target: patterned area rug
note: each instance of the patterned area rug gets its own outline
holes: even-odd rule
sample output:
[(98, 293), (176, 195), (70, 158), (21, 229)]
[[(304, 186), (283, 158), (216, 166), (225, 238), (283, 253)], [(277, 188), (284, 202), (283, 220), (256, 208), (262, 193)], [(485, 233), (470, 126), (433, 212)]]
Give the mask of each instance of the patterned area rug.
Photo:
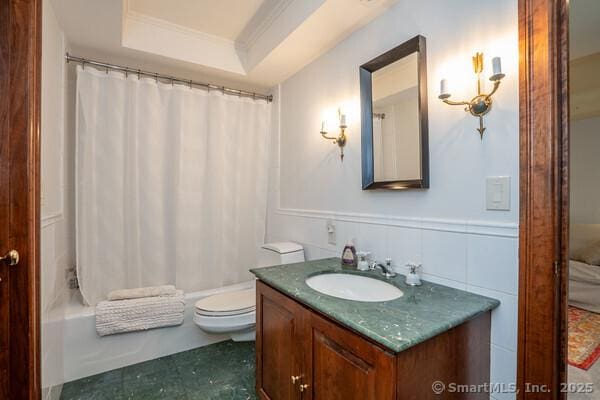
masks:
[(585, 310), (569, 306), (568, 315), (568, 361), (570, 365), (581, 369), (588, 370), (600, 357), (600, 314), (593, 313)]

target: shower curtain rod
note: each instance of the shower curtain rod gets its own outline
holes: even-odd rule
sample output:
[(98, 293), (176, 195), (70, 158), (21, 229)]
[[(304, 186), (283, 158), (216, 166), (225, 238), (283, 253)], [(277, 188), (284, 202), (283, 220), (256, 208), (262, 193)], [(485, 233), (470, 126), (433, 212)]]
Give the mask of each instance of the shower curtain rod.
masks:
[(68, 64), (70, 62), (80, 63), (84, 69), (86, 64), (103, 68), (110, 70), (125, 72), (126, 75), (130, 73), (138, 76), (138, 78), (142, 76), (151, 77), (157, 80), (165, 80), (171, 83), (179, 83), (189, 85), (190, 89), (193, 86), (205, 88), (207, 91), (216, 90), (220, 91), (224, 94), (236, 95), (242, 97), (249, 97), (249, 98), (266, 100), (268, 102), (272, 102), (274, 96), (260, 94), (253, 92), (205, 83), (192, 80), (188, 80), (171, 76), (118, 65), (103, 62), (70, 55), (67, 51), (65, 58)]

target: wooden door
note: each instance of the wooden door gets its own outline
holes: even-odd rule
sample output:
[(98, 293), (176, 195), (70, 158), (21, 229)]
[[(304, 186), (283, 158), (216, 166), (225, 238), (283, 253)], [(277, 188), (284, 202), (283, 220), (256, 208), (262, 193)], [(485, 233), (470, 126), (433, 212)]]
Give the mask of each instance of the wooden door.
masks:
[(395, 398), (396, 387), (395, 382), (395, 357), (348, 330), (313, 313), (310, 317), (309, 340), (307, 355), (306, 369), (311, 379), (307, 381), (312, 385), (305, 391), (302, 400), (354, 400), (391, 400)]
[(21, 259), (14, 266), (6, 257), (0, 261), (0, 399), (38, 400), (40, 396), (38, 285), (39, 179), (39, 151), (40, 72), (41, 58), (41, 0), (0, 0), (0, 257), (4, 257), (11, 250), (17, 250)]
[(299, 304), (259, 281), (257, 285), (257, 300), (256, 375), (256, 390), (260, 399), (271, 400), (301, 400), (301, 386), (306, 384), (302, 355), (306, 350), (302, 343), (305, 337), (305, 319), (308, 312)]

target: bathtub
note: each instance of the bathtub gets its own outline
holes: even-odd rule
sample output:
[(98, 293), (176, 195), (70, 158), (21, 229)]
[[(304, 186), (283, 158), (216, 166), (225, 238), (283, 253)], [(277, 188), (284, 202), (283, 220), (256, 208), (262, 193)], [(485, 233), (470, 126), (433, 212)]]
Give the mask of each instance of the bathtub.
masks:
[[(189, 293), (185, 295), (186, 301), (184, 323), (178, 326), (101, 337), (96, 333), (94, 307), (83, 306), (80, 296), (74, 296), (59, 310), (53, 312), (53, 317), (43, 323), (44, 336), (62, 336), (63, 348), (48, 349), (49, 356), (45, 358), (43, 368), (46, 378), (45, 385), (52, 386), (133, 364), (226, 340), (227, 336), (206, 334), (193, 323), (194, 305), (196, 301), (210, 295), (254, 287), (254, 280), (222, 288)], [(62, 358), (62, 369), (55, 363)], [(63, 354), (51, 354), (60, 350)]]

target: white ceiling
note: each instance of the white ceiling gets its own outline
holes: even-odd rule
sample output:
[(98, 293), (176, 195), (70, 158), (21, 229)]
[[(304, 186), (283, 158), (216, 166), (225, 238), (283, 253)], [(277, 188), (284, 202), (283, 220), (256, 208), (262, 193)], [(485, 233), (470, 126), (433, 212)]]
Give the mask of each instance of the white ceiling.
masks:
[(249, 90), (265, 91), (289, 77), (358, 29), (362, 27), (392, 6), (399, 0), (181, 0), (174, 1), (154, 0), (50, 0), (65, 34), (69, 50), (79, 56), (128, 65), (135, 68), (144, 68), (183, 77), (230, 85)]
[(174, 1), (156, 0), (129, 0), (129, 10), (173, 23), (182, 26), (231, 40), (235, 40), (258, 10), (265, 0), (178, 0)]

